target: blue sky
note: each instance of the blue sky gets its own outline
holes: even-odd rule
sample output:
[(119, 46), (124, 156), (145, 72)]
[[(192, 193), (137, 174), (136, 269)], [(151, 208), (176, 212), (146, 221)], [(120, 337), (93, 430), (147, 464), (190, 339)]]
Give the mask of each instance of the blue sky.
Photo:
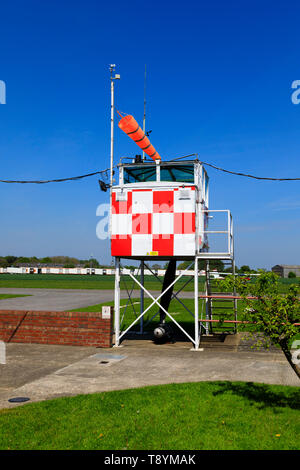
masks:
[[(300, 80), (299, 29), (300, 6), (293, 2), (249, 1), (210, 2), (192, 1), (115, 2), (85, 1), (29, 1), (4, 2), (1, 6), (0, 52), (0, 77), (7, 85), (7, 103), (0, 106), (0, 179), (45, 179), (73, 176), (109, 167), (110, 135), (110, 88), (108, 64), (115, 63), (122, 79), (116, 83), (116, 107), (142, 122), (145, 62), (147, 66), (147, 128), (152, 130), (151, 141), (165, 159), (195, 152), (204, 160), (225, 168), (263, 176), (286, 177), (300, 177), (300, 106), (292, 103), (292, 81)], [(101, 262), (110, 262), (108, 242), (96, 238), (96, 207), (107, 200), (107, 194), (99, 192), (97, 177), (78, 182), (46, 185), (0, 185), (0, 256), (10, 254), (29, 256), (66, 255), (87, 258), (92, 254)], [(223, 174), (208, 168), (210, 179), (210, 208), (230, 209), (234, 215), (236, 255), (236, 263), (268, 268), (276, 264), (300, 264), (299, 234), (300, 230), (300, 182), (263, 182)], [(138, 148), (116, 127), (115, 157), (136, 155)]]

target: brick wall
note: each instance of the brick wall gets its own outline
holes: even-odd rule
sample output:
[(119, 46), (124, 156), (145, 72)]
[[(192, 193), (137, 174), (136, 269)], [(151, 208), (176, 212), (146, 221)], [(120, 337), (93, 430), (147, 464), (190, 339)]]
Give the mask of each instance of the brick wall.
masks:
[(108, 348), (112, 346), (112, 318), (108, 319), (102, 319), (102, 313), (69, 312), (25, 311), (0, 310), (0, 340), (7, 342), (31, 343), (67, 345), (88, 346), (95, 346)]

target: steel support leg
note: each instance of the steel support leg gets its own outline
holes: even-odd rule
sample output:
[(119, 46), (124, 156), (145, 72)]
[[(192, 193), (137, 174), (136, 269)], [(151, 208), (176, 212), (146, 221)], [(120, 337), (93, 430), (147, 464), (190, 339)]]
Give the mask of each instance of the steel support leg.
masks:
[[(141, 314), (144, 310), (144, 291), (141, 287), (140, 294), (140, 312)], [(140, 271), (141, 273), (141, 284), (144, 288), (144, 261), (141, 261)], [(143, 334), (144, 328), (144, 316), (142, 316), (140, 320), (140, 334)]]
[(114, 305), (114, 310), (115, 318), (114, 316), (115, 338), (115, 346), (118, 347), (120, 342), (120, 338), (119, 340), (120, 334), (120, 258), (116, 257), (115, 260), (115, 284)]
[(195, 325), (195, 350), (199, 349), (199, 306), (198, 291), (199, 287), (198, 280), (198, 259), (196, 256), (195, 260), (194, 269), (194, 309), (195, 313), (194, 317)]
[[(209, 262), (210, 261), (206, 260), (206, 281), (205, 286), (206, 304), (206, 319), (210, 319), (211, 315), (210, 314), (210, 299), (207, 298), (210, 292), (209, 286), (210, 278), (209, 280), (210, 273), (209, 266)], [(208, 322), (206, 322), (205, 331), (206, 329), (206, 335), (210, 334), (209, 333), (209, 329), (210, 327)]]
[[(238, 307), (237, 303), (237, 299), (234, 299), (234, 318), (236, 322), (237, 320), (237, 307)], [(236, 280), (236, 276), (235, 261), (233, 257), (232, 263), (233, 267), (232, 271), (233, 271), (234, 280)], [(234, 332), (236, 335), (237, 331), (237, 323), (235, 323), (234, 326)], [(236, 293), (236, 289), (234, 286), (233, 294), (234, 296), (238, 295)]]

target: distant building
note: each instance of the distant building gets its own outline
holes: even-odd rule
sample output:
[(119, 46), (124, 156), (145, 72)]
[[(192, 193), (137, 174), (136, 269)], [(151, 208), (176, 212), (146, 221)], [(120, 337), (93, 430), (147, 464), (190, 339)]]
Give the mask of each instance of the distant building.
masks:
[(298, 265), (277, 265), (273, 267), (272, 266), (272, 271), (282, 277), (287, 278), (289, 273), (292, 272), (298, 277), (300, 277), (300, 266)]

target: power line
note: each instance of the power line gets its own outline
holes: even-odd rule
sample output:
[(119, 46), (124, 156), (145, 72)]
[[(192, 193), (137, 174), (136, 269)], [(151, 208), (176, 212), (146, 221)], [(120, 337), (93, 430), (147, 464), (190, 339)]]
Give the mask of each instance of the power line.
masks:
[[(57, 183), (69, 181), (74, 181), (93, 176), (100, 174), (106, 174), (111, 171), (109, 167), (107, 169), (86, 174), (78, 176), (57, 179), (45, 180), (0, 180), (0, 183), (19, 184), (38, 184)], [(228, 170), (200, 160), (200, 163), (215, 169), (229, 174), (251, 178), (259, 180), (278, 181), (300, 181), (300, 177), (296, 178), (284, 178), (264, 177)], [(188, 157), (186, 156), (182, 157), (173, 160), (173, 161), (181, 159)], [(193, 156), (196, 154), (191, 154), (189, 156)]]
[(279, 181), (299, 181), (300, 177), (296, 178), (282, 178), (264, 177), (256, 176), (254, 175), (237, 172), (232, 171), (221, 168), (209, 163), (203, 161), (199, 161), (204, 165), (206, 165), (220, 171), (231, 174), (255, 179), (260, 180)]
[(71, 177), (58, 179), (46, 180), (31, 180), (27, 181), (23, 180), (0, 180), (0, 183), (8, 183), (12, 184), (16, 183), (21, 184), (38, 184), (55, 183), (78, 180), (96, 175), (105, 173), (106, 175), (110, 170), (111, 169), (106, 169), (104, 170), (95, 172), (78, 176)]

